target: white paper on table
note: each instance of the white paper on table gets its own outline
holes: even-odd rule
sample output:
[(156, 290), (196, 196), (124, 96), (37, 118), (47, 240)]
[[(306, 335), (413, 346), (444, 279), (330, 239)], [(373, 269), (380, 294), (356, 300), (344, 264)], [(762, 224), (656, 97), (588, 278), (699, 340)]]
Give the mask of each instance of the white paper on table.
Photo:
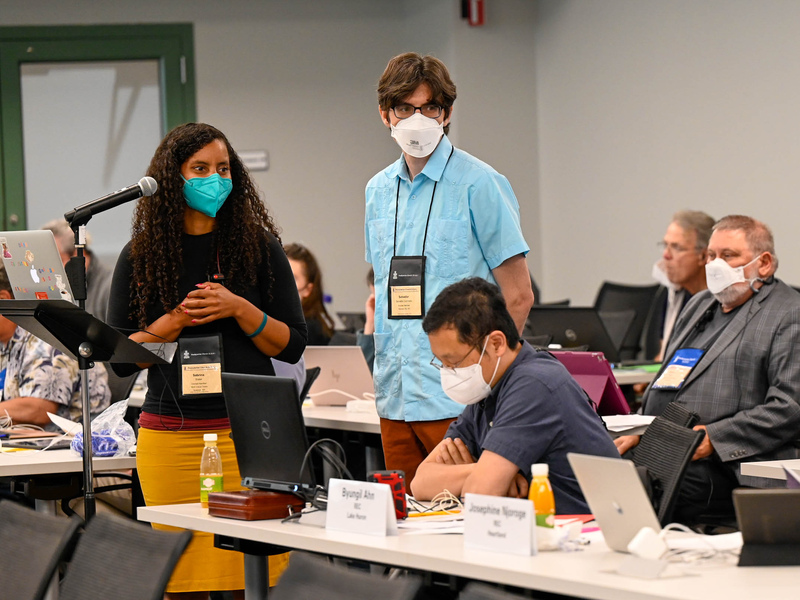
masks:
[(609, 431), (614, 432), (621, 432), (643, 426), (648, 426), (656, 416), (649, 415), (629, 414), (627, 415), (608, 415), (602, 417)]
[(733, 551), (741, 549), (743, 544), (743, 540), (741, 532), (736, 532), (727, 534), (713, 535), (688, 534), (684, 535), (670, 532), (663, 538), (670, 550), (702, 550)]
[(463, 517), (458, 513), (455, 514), (408, 517), (402, 520), (399, 520), (397, 524), (399, 529), (421, 532), (438, 533), (463, 533)]
[(48, 413), (48, 416), (53, 423), (67, 434), (73, 436), (82, 429), (82, 424), (68, 420), (53, 413)]

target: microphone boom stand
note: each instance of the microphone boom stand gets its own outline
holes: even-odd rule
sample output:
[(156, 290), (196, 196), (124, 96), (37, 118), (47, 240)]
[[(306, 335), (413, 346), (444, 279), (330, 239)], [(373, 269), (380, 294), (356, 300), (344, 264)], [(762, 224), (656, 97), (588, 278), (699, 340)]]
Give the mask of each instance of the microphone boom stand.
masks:
[[(94, 368), (94, 363), (91, 359), (93, 352), (92, 344), (87, 341), (80, 344), (77, 356), (80, 371), (82, 415), (83, 443), (84, 505), (84, 515), (86, 523), (93, 518), (96, 512), (96, 507), (93, 480), (91, 418), (90, 410), (89, 369)], [(67, 274), (74, 297), (78, 302), (78, 307), (85, 310), (85, 302), (87, 297), (85, 247), (85, 225), (92, 216), (79, 215), (81, 217), (68, 222), (75, 235), (76, 256), (71, 257), (66, 267)]]

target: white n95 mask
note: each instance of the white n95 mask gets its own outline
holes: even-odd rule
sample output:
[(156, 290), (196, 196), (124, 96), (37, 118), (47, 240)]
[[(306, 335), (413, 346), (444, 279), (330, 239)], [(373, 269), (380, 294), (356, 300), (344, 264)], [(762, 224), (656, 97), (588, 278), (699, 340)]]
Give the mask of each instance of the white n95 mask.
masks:
[(434, 119), (424, 116), (420, 113), (416, 113), (409, 117), (391, 126), (391, 135), (405, 153), (417, 158), (422, 158), (430, 155), (436, 147), (443, 134), (443, 124)]
[(720, 293), (736, 283), (743, 283), (748, 282), (744, 275), (744, 269), (760, 258), (761, 254), (745, 265), (733, 268), (721, 258), (717, 258), (709, 262), (705, 265), (707, 286), (710, 292), (715, 295)]
[(669, 289), (677, 290), (678, 286), (671, 282), (669, 279), (665, 269), (665, 261), (662, 258), (654, 263), (651, 273), (651, 277), (657, 281), (661, 285)]
[[(485, 352), (488, 336), (477, 363), (466, 367), (457, 368), (441, 367), (440, 373), (442, 388), (446, 395), (459, 404), (468, 405), (474, 404), (486, 398), (491, 392), (491, 385), (484, 380), (480, 361)], [(493, 380), (499, 367), (500, 358), (499, 356), (490, 381)]]

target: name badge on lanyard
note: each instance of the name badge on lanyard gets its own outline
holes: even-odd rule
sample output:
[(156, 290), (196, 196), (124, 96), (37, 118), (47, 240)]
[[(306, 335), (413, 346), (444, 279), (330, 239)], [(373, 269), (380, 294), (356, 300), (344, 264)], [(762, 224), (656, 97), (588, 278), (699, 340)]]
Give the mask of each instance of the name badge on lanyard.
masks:
[(678, 350), (675, 352), (670, 362), (655, 382), (650, 386), (654, 389), (673, 390), (678, 390), (683, 384), (697, 364), (705, 351), (701, 349), (686, 348)]
[(408, 319), (421, 318), (424, 314), (425, 280), (425, 256), (394, 256), (390, 264), (389, 289), (389, 311), (388, 315), (390, 319)]
[[(421, 256), (396, 256), (397, 216), (399, 212), (400, 177), (398, 179), (396, 197), (393, 250), (388, 281), (388, 319), (421, 319), (425, 313), (425, 268), (426, 264), (425, 249), (428, 227), (438, 181), (434, 182), (425, 228)], [(444, 167), (446, 168), (454, 149), (452, 148)]]
[(178, 339), (181, 397), (190, 397), (195, 398), (205, 396), (222, 394), (221, 374), (223, 366), (222, 341), (220, 333), (215, 335), (183, 337)]

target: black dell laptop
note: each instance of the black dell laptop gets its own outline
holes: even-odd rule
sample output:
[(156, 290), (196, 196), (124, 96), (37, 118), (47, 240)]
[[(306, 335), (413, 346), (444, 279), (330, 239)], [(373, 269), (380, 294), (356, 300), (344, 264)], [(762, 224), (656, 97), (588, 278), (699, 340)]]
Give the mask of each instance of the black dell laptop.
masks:
[(292, 492), (304, 497), (313, 493), (315, 482), (309, 459), (303, 467), (303, 461), (309, 447), (295, 380), (288, 378), (248, 374), (222, 373), (222, 385), (243, 487), (281, 492)]

